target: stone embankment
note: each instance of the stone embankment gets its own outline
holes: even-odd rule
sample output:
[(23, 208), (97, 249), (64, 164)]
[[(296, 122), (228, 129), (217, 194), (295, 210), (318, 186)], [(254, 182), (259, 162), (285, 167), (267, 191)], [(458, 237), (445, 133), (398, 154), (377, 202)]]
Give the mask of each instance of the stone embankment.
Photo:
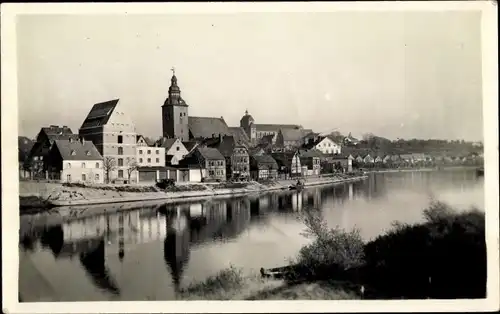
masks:
[[(265, 183), (252, 182), (246, 183), (217, 183), (213, 184), (207, 183), (180, 183), (174, 187), (166, 190), (162, 190), (154, 186), (114, 185), (94, 185), (90, 186), (77, 185), (69, 186), (55, 183), (33, 182), (20, 182), (20, 208), (43, 208), (59, 206), (91, 205), (130, 202), (136, 202), (177, 199), (192, 199), (233, 195), (241, 195), (287, 189), (297, 181), (293, 180), (284, 180)], [(338, 176), (311, 178), (303, 180), (305, 187), (322, 185), (335, 184), (363, 180), (367, 176), (354, 176), (340, 175)]]

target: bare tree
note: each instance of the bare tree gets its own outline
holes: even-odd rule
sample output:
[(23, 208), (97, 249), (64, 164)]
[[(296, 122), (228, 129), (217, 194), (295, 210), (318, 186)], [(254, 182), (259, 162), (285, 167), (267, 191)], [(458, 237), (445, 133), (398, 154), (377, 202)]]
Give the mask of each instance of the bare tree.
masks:
[(128, 180), (130, 184), (130, 178), (133, 171), (137, 170), (139, 166), (135, 159), (133, 158), (129, 161), (128, 166), (127, 172), (128, 176)]
[(106, 183), (109, 183), (110, 176), (110, 172), (111, 172), (117, 169), (116, 161), (114, 158), (110, 157), (104, 157), (103, 162), (103, 168), (106, 180)]

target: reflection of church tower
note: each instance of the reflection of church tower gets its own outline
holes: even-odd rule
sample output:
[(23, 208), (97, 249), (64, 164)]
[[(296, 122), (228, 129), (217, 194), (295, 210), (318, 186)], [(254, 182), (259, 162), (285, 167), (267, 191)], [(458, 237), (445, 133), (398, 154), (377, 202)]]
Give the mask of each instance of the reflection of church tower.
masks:
[(167, 234), (164, 241), (164, 259), (167, 265), (169, 266), (176, 294), (179, 292), (183, 271), (189, 260), (190, 252), (190, 245), (189, 228), (187, 228), (186, 217), (178, 211), (172, 211), (167, 214)]
[(244, 129), (245, 132), (248, 136), (249, 137), (252, 144), (256, 144), (257, 140), (256, 131), (256, 127), (254, 123), (254, 120), (252, 116), (248, 114), (248, 110), (246, 110), (244, 115), (240, 120), (240, 127)]
[(188, 105), (182, 98), (180, 89), (177, 83), (177, 78), (175, 75), (175, 70), (172, 68), (173, 74), (171, 81), (171, 85), (169, 88), (169, 94), (162, 107), (162, 118), (163, 136), (169, 138), (178, 138), (182, 141), (189, 141), (188, 114)]
[(94, 284), (99, 288), (109, 292), (115, 295), (120, 295), (120, 290), (117, 284), (114, 279), (110, 276), (108, 268), (106, 267), (105, 258), (105, 247), (104, 236), (97, 246), (97, 247), (87, 252), (80, 253), (80, 261), (82, 265), (86, 271), (91, 277)]

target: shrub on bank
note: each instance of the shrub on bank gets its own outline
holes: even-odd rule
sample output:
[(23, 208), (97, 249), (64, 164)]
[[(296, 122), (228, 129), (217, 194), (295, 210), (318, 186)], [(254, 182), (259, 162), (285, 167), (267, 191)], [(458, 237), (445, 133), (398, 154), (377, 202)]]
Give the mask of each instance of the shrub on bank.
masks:
[(345, 270), (358, 267), (362, 265), (364, 260), (364, 244), (358, 230), (347, 232), (338, 228), (329, 229), (324, 220), (316, 212), (306, 211), (304, 215), (304, 222), (307, 228), (303, 236), (316, 238), (313, 242), (301, 248), (298, 256), (297, 263), (314, 271), (314, 269), (323, 271), (323, 268), (333, 268), (341, 270)]
[[(465, 212), (461, 212), (441, 202), (432, 202), (430, 207), (424, 210), (425, 222), (413, 225), (396, 223), (390, 231), (363, 245), (357, 230), (349, 232), (337, 229), (329, 229), (317, 212), (308, 212), (304, 220), (308, 230), (307, 235), (314, 235), (315, 241), (301, 249), (297, 259), (298, 264), (327, 279), (333, 279), (344, 276), (375, 289), (377, 297), (396, 298), (480, 298), (486, 296), (486, 259), (485, 226), (484, 214), (475, 209)], [(331, 270), (341, 271), (346, 269), (342, 274)]]

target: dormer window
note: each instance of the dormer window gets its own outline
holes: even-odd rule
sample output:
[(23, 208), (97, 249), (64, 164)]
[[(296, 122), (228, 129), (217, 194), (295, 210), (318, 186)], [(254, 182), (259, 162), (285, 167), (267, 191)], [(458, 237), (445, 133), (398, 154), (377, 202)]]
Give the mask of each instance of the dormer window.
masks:
[(90, 151), (86, 151), (86, 155), (89, 156), (91, 155)]
[(72, 156), (75, 156), (76, 155), (76, 151), (74, 150), (72, 150), (71, 153)]

